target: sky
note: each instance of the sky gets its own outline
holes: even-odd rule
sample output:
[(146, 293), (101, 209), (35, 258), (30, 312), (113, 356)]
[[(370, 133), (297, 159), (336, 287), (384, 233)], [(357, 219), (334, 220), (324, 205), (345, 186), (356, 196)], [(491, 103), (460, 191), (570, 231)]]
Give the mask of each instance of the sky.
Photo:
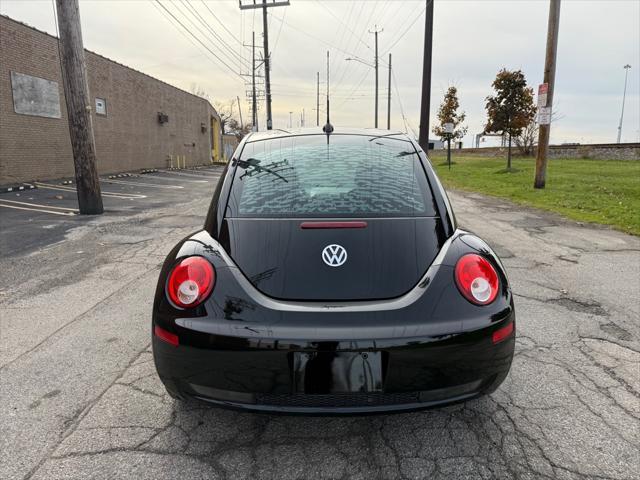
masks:
[[(374, 34), (368, 32), (379, 29), (379, 126), (387, 128), (388, 54), (392, 53), (391, 127), (413, 134), (418, 132), (424, 43), (425, 1), (383, 0), (348, 1), (336, 0), (290, 0), (290, 5), (268, 9), (274, 129), (300, 125), (303, 108), (306, 126), (316, 125), (316, 74), (320, 73), (321, 106), (320, 125), (325, 121), (326, 51), (330, 52), (331, 123), (340, 126), (374, 127)], [(80, 8), (84, 47), (183, 89), (205, 91), (214, 104), (228, 105), (239, 96), (244, 120), (250, 119), (249, 80), (252, 31), (255, 31), (257, 55), (262, 51), (262, 10), (240, 10), (238, 0), (183, 0), (174, 2), (145, 0), (80, 0)], [(629, 64), (622, 142), (640, 142), (640, 0), (564, 0), (561, 7), (554, 110), (558, 118), (551, 127), (551, 143), (615, 143), (621, 112), (625, 75), (624, 64)], [(486, 122), (485, 98), (492, 93), (491, 84), (500, 68), (521, 69), (534, 90), (542, 82), (549, 6), (548, 0), (435, 0), (431, 100), (431, 127), (445, 91), (451, 84), (458, 88), (461, 110), (466, 111), (468, 131), (463, 144), (470, 147)], [(55, 35), (56, 31), (53, 0), (1, 0), (0, 13)], [(266, 126), (264, 101), (259, 108), (259, 128)], [(495, 145), (496, 139), (489, 139), (483, 145)]]

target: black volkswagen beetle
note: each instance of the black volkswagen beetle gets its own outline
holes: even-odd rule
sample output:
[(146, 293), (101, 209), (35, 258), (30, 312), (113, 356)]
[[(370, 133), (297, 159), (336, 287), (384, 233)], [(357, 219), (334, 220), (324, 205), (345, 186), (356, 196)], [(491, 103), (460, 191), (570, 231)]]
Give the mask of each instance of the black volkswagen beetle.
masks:
[(329, 135), (320, 128), (250, 134), (242, 141), (217, 185), (203, 230), (184, 239), (170, 252), (161, 271), (153, 309), (153, 351), (157, 371), (169, 394), (176, 399), (192, 397), (217, 405), (266, 412), (325, 414), (406, 411), (467, 400), (494, 391), (508, 375), (515, 344), (515, 315), (511, 291), (501, 262), (489, 246), (477, 236), (458, 229), (448, 198), (426, 155), (414, 141), (403, 134), (377, 130), (333, 130)]

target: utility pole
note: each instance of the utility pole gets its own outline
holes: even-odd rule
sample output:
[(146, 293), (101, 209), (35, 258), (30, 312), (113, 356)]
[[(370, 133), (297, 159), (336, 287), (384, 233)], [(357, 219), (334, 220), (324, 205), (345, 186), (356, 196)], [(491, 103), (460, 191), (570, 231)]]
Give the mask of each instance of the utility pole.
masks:
[(316, 110), (317, 114), (317, 126), (319, 126), (319, 112), (320, 98), (319, 89), (320, 85), (319, 76), (319, 72), (317, 72), (317, 100), (316, 104), (317, 104)]
[(266, 103), (267, 125), (267, 130), (271, 130), (273, 125), (272, 118), (272, 102), (270, 76), (270, 58), (268, 38), (268, 26), (267, 9), (271, 7), (282, 6), (288, 6), (290, 1), (275, 1), (269, 2), (266, 0), (262, 0), (261, 4), (257, 3), (253, 0), (253, 3), (249, 3), (249, 0), (243, 5), (242, 0), (239, 0), (240, 10), (261, 8), (263, 15), (263, 44), (264, 52), (265, 74), (265, 87)]
[(428, 151), (429, 137), (430, 94), (431, 84), (432, 49), (433, 29), (434, 7), (434, 0), (426, 0), (426, 13), (425, 26), (423, 70), (422, 85), (422, 92), (420, 118), (419, 133), (419, 144), (426, 153)]
[(252, 34), (252, 119), (253, 117), (252, 124), (253, 122), (252, 129), (254, 131), (258, 131), (258, 122), (257, 107), (256, 84), (256, 66), (255, 43), (255, 30)]
[(292, 128), (292, 113), (294, 112), (290, 111), (289, 114), (289, 128)]
[(239, 112), (240, 122), (241, 129), (245, 128), (244, 127), (243, 124), (241, 106), (239, 96), (237, 96), (237, 100)]
[(264, 51), (265, 73), (265, 86), (266, 98), (267, 130), (272, 130), (272, 104), (270, 78), (270, 56), (268, 44), (268, 32), (267, 9), (267, 0), (263, 0), (263, 45)]
[(101, 192), (96, 163), (95, 145), (91, 114), (91, 103), (89, 95), (85, 56), (82, 39), (78, 0), (56, 0), (56, 7), (59, 30), (59, 52), (66, 103), (70, 137), (74, 160), (75, 176), (79, 209), (80, 214), (102, 214), (104, 210), (101, 196)]
[(622, 110), (621, 114), (620, 121), (618, 128), (617, 143), (621, 143), (621, 136), (623, 119), (626, 93), (627, 83), (628, 71), (631, 67), (631, 65), (627, 64), (623, 67), (625, 70), (625, 81), (624, 86), (622, 106)]
[(391, 96), (392, 64), (392, 55), (393, 54), (389, 53), (388, 83), (388, 87), (387, 110), (387, 129), (390, 130), (390, 122)]
[(555, 77), (558, 37), (560, 14), (560, 0), (550, 0), (545, 63), (543, 83), (547, 85), (547, 97), (545, 106), (549, 109), (548, 122), (540, 123), (540, 116), (539, 119), (539, 132), (534, 188), (541, 189), (545, 187), (546, 179), (547, 157), (550, 134), (551, 112), (552, 111)]
[(378, 59), (378, 34), (384, 30), (382, 29), (378, 31), (376, 25), (373, 32), (369, 30), (369, 33), (373, 33), (375, 38), (375, 56), (374, 60), (375, 76), (375, 104), (374, 123), (374, 127), (378, 129), (378, 93), (379, 89), (378, 72), (379, 68)]

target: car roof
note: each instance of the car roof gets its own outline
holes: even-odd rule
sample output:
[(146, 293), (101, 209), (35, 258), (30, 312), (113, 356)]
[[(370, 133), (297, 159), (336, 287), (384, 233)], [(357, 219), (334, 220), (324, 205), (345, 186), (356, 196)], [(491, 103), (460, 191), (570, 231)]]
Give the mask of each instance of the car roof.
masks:
[[(283, 129), (276, 129), (259, 132), (252, 132), (246, 139), (246, 143), (278, 138), (297, 136), (318, 135), (327, 135), (321, 127), (316, 126), (314, 127)], [(403, 140), (412, 141), (406, 133), (399, 131), (369, 128), (335, 127), (331, 135), (359, 135), (373, 137), (378, 136), (399, 138)]]

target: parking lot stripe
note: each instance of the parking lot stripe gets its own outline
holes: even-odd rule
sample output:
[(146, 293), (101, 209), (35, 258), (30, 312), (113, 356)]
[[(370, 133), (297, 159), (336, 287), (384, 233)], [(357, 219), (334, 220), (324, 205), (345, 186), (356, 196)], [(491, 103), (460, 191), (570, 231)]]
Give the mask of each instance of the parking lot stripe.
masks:
[(66, 212), (47, 210), (38, 208), (22, 207), (14, 205), (10, 205), (0, 202), (0, 207), (22, 210), (32, 211), (36, 212), (47, 213), (65, 216), (73, 216), (77, 214), (73, 212)]
[[(104, 197), (108, 197), (124, 199), (140, 199), (147, 198), (147, 195), (129, 193), (111, 192), (102, 191), (101, 194)], [(77, 192), (76, 188), (72, 187), (54, 185), (37, 182), (36, 183), (40, 189), (47, 189), (63, 191), (70, 192)]]
[(58, 210), (63, 210), (75, 212), (78, 212), (78, 210), (73, 208), (61, 207), (49, 205), (36, 204), (32, 203), (12, 200), (2, 199), (0, 199), (0, 202), (5, 202), (22, 205), (32, 206), (37, 207), (50, 208)]
[(203, 172), (203, 174), (196, 174), (181, 172), (165, 170), (160, 170), (159, 172), (163, 173), (176, 175), (183, 176), (198, 178), (216, 178), (220, 176), (220, 174), (219, 173), (211, 172), (212, 173), (207, 172)]
[(126, 181), (119, 180), (105, 179), (101, 178), (100, 181), (107, 183), (111, 183), (118, 184), (138, 186), (154, 188), (175, 189), (183, 189), (183, 186), (171, 185), (163, 185), (147, 183), (142, 183)]
[[(148, 178), (159, 179), (164, 180), (173, 181), (176, 179), (157, 176), (149, 175), (145, 174), (142, 178)], [(179, 181), (190, 183), (209, 183), (209, 181), (207, 180), (181, 180)]]

